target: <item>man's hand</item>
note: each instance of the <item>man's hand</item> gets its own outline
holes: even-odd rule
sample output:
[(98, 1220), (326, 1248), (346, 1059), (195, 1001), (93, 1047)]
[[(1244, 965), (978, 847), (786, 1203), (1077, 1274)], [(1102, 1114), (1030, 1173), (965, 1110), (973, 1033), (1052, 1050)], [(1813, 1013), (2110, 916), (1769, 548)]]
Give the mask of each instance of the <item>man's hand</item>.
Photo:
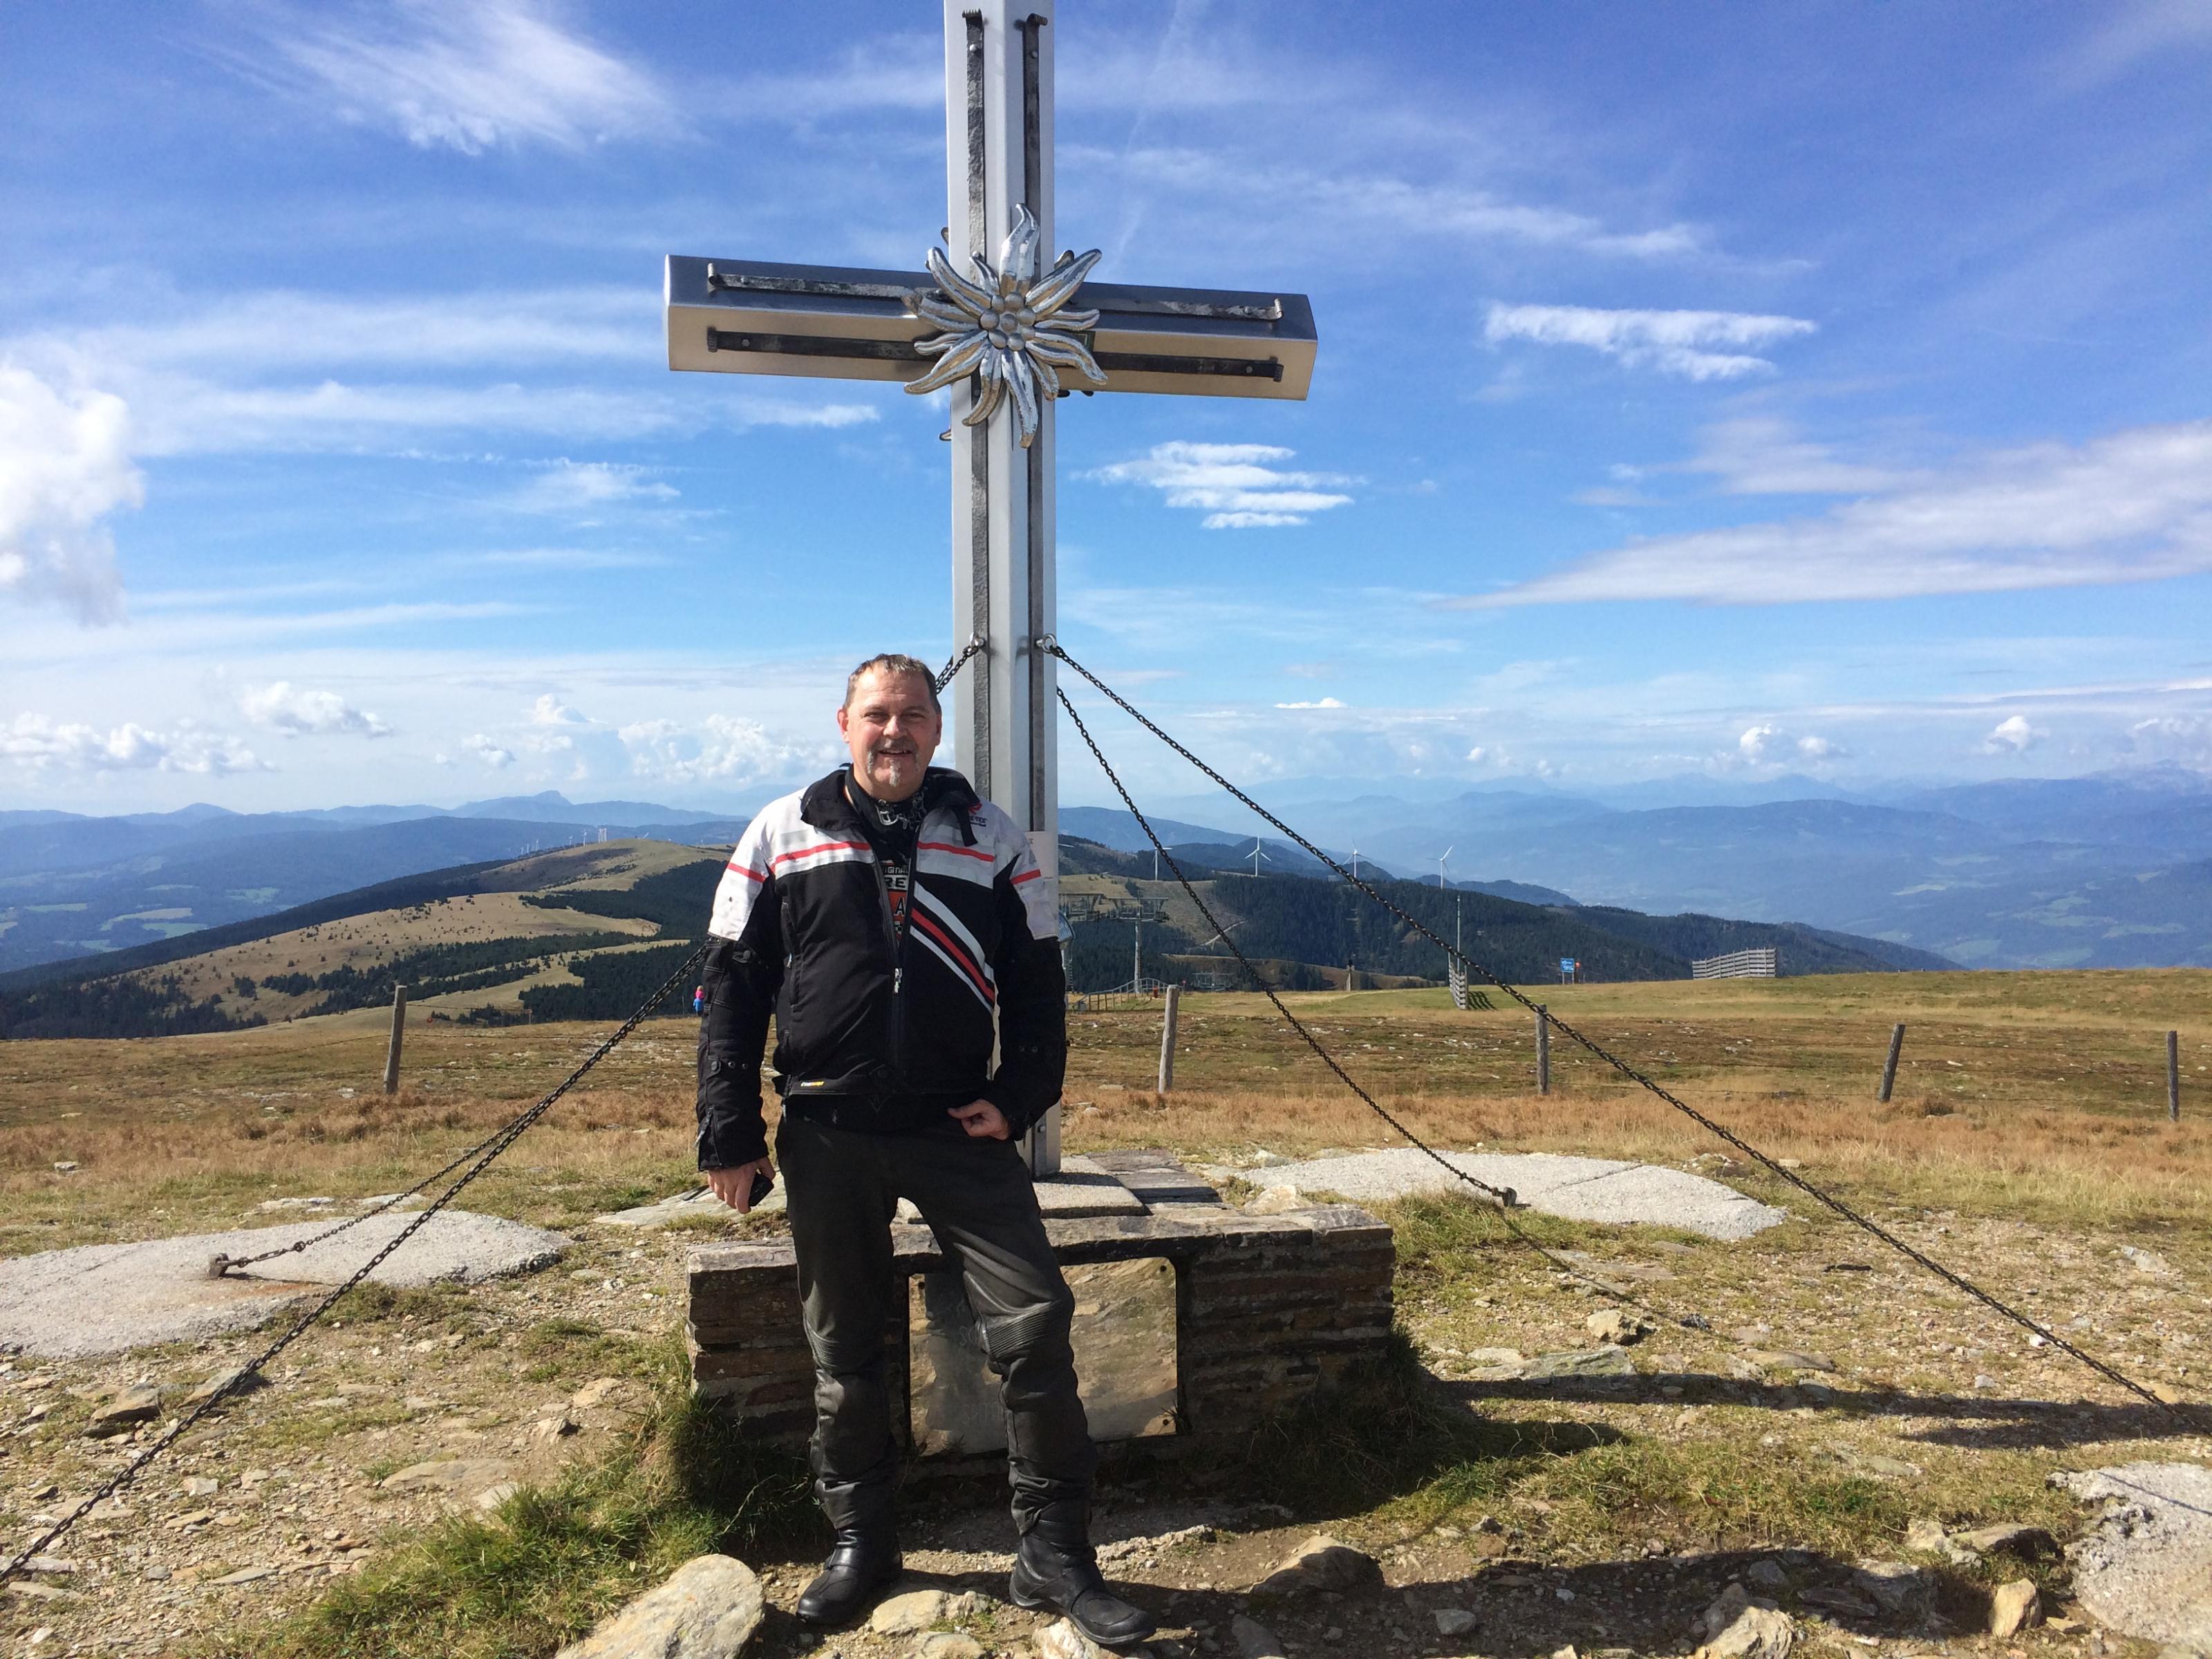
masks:
[(969, 1137), (1006, 1139), (1011, 1138), (1011, 1127), (1000, 1109), (988, 1101), (979, 1099), (963, 1108), (950, 1109), (949, 1115), (960, 1123)]
[(748, 1213), (752, 1206), (750, 1195), (757, 1174), (773, 1179), (775, 1172), (771, 1159), (765, 1156), (738, 1168), (703, 1171), (708, 1184), (715, 1197), (741, 1214)]

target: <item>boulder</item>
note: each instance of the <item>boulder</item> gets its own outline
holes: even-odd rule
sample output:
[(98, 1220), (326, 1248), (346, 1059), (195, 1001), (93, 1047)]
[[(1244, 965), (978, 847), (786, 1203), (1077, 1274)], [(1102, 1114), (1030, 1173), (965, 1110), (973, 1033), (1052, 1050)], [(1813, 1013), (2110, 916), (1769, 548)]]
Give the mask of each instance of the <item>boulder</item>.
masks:
[(706, 1554), (687, 1562), (664, 1583), (599, 1623), (583, 1640), (562, 1649), (556, 1659), (735, 1659), (763, 1620), (763, 1595), (757, 1577), (742, 1563), (725, 1555)]
[(2057, 1541), (2046, 1529), (2028, 1524), (2001, 1523), (1951, 1534), (1950, 1542), (1980, 1554), (2008, 1554), (2024, 1560), (2056, 1558), (2061, 1553)]
[(974, 1638), (961, 1633), (939, 1632), (924, 1636), (913, 1650), (914, 1659), (985, 1659), (986, 1650)]
[(1309, 1204), (1293, 1184), (1269, 1185), (1243, 1206), (1249, 1212), (1259, 1215), (1283, 1214), (1309, 1207)]
[(1589, 1316), (1585, 1322), (1585, 1329), (1592, 1338), (1601, 1343), (1630, 1346), (1656, 1331), (1657, 1327), (1652, 1321), (1637, 1313), (1615, 1308), (1603, 1310)]
[(471, 1494), (511, 1479), (512, 1467), (500, 1459), (447, 1459), (424, 1462), (405, 1468), (386, 1478), (380, 1484), (382, 1490), (401, 1492), (424, 1491), (458, 1494)]
[(1751, 1596), (1740, 1583), (1732, 1583), (1707, 1607), (1699, 1620), (1699, 1630), (1705, 1639), (1697, 1650), (1695, 1659), (1787, 1659), (1795, 1641), (1795, 1629), (1790, 1619), (1771, 1601)]
[(103, 1438), (125, 1434), (158, 1418), (163, 1401), (159, 1389), (142, 1383), (121, 1389), (93, 1411), (85, 1431), (90, 1437)]
[(1381, 1567), (1373, 1558), (1325, 1534), (1316, 1534), (1303, 1541), (1251, 1593), (1258, 1596), (1280, 1596), (1322, 1591), (1344, 1592), (1381, 1583)]
[(1231, 1636), (1239, 1659), (1285, 1659), (1285, 1650), (1280, 1641), (1271, 1630), (1244, 1615), (1239, 1613), (1231, 1620)]
[(1039, 1659), (1120, 1659), (1118, 1656), (1092, 1641), (1070, 1621), (1063, 1619), (1037, 1632), (1035, 1641)]
[(1471, 1611), (1461, 1608), (1446, 1607), (1435, 1609), (1432, 1615), (1438, 1635), (1444, 1637), (1465, 1636), (1474, 1632), (1478, 1623), (1477, 1618)]
[(884, 1635), (912, 1634), (923, 1632), (945, 1619), (951, 1597), (944, 1591), (923, 1589), (889, 1597), (876, 1605), (870, 1617), (867, 1627), (874, 1633)]
[(2004, 1639), (2041, 1621), (2042, 1612), (2038, 1588), (2033, 1581), (2025, 1578), (2010, 1581), (1997, 1587), (1991, 1594), (1988, 1629), (1991, 1638)]

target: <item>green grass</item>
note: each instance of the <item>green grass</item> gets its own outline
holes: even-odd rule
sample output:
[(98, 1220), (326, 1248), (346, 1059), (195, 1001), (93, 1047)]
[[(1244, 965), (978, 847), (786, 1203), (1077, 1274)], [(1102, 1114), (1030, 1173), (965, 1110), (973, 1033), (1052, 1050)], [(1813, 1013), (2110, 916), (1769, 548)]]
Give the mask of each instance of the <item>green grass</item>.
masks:
[(573, 1469), (551, 1486), (518, 1491), (491, 1517), (447, 1516), (333, 1588), (305, 1611), (272, 1626), (225, 1632), (209, 1651), (234, 1659), (540, 1659), (696, 1554), (720, 1549), (744, 1557), (764, 1546), (810, 1539), (817, 1525), (799, 1461), (752, 1443), (728, 1420), (690, 1397), (678, 1348), (663, 1343), (655, 1352), (656, 1409), (618, 1449)]

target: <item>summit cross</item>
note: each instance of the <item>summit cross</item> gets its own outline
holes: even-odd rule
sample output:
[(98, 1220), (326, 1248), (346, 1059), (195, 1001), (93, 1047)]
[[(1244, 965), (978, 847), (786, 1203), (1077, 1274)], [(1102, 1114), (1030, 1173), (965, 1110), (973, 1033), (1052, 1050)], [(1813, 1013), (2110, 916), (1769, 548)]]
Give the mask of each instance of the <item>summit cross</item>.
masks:
[[(948, 193), (943, 248), (928, 250), (926, 271), (907, 272), (676, 256), (667, 258), (664, 301), (671, 369), (899, 381), (915, 392), (951, 390), (952, 638), (955, 653), (977, 647), (952, 686), (949, 726), (971, 782), (1024, 825), (1047, 878), (1058, 882), (1056, 660), (1036, 645), (1056, 630), (1054, 445), (1057, 402), (1075, 390), (1304, 399), (1317, 342), (1304, 295), (1091, 283), (1097, 251), (1048, 259), (1054, 239), (1052, 0), (944, 0)], [(1060, 1115), (1056, 1107), (1027, 1144), (1033, 1174), (1058, 1170)]]

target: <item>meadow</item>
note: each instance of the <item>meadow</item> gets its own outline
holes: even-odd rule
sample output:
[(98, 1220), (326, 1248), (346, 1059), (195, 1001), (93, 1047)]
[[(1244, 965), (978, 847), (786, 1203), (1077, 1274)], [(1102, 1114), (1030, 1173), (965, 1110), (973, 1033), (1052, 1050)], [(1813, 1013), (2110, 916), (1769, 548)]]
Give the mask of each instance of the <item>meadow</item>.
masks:
[[(2164, 1417), (1928, 1278), (1556, 1036), (1552, 1094), (1534, 1092), (1532, 1021), (1516, 1009), (1460, 1013), (1438, 990), (1292, 994), (1285, 1001), (1392, 1112), (1443, 1147), (1635, 1158), (1698, 1170), (1793, 1211), (1792, 1221), (1742, 1243), (1530, 1218), (1524, 1224), (1583, 1273), (1565, 1275), (1461, 1198), (1395, 1204), (1403, 1364), (1362, 1382), (1362, 1401), (1301, 1425), (1256, 1425), (1253, 1468), (1212, 1495), (1216, 1537), (1146, 1557), (1144, 1581), (1178, 1601), (1192, 1650), (1226, 1632), (1235, 1582), (1315, 1519), (1374, 1553), (1407, 1596), (1478, 1598), (1499, 1573), (1556, 1575), (1585, 1600), (1499, 1624), (1482, 1650), (1550, 1653), (1564, 1639), (1662, 1652), (1694, 1645), (1678, 1609), (1632, 1616), (1617, 1574), (1662, 1565), (1685, 1583), (1746, 1551), (1791, 1547), (1817, 1564), (1910, 1558), (1913, 1522), (2029, 1522), (2063, 1536), (2082, 1516), (2045, 1482), (2053, 1469), (2211, 1452), (2199, 1419)], [(793, 1471), (734, 1446), (684, 1401), (679, 1342), (683, 1252), (703, 1233), (620, 1234), (591, 1218), (691, 1187), (691, 1022), (650, 1021), (469, 1193), (467, 1206), (572, 1232), (563, 1267), (520, 1281), (368, 1299), (292, 1351), (297, 1370), (179, 1448), (177, 1464), (74, 1543), (76, 1600), (11, 1601), (5, 1619), (100, 1650), (541, 1655), (687, 1553), (718, 1542), (760, 1564), (787, 1602), (815, 1548)], [(2212, 1106), (2212, 973), (1915, 974), (1528, 988), (1528, 994), (1778, 1158), (2175, 1400), (2204, 1400), (2212, 1316), (2206, 1117)], [(386, 1018), (374, 1010), (234, 1032), (149, 1041), (0, 1044), (0, 1255), (289, 1218), (279, 1201), (403, 1188), (556, 1083), (604, 1035), (599, 1026), (410, 1024), (399, 1093), (380, 1092)], [(1068, 1150), (1170, 1146), (1242, 1200), (1267, 1183), (1271, 1160), (1392, 1141), (1256, 995), (1185, 998), (1173, 1094), (1157, 1095), (1158, 1006), (1091, 1008), (1071, 1015)], [(182, 1387), (246, 1346), (243, 1340), (80, 1363), (8, 1362), (0, 1382), (0, 1531), (12, 1541), (116, 1455), (81, 1432), (96, 1389), (143, 1376)], [(1485, 1382), (1494, 1353), (1587, 1347), (1586, 1318), (1618, 1300), (1656, 1315), (1632, 1388)], [(516, 1462), (524, 1492), (490, 1515), (378, 1484), (423, 1459), (495, 1454)], [(950, 1510), (924, 1528), (946, 1582), (989, 1586)], [(1137, 1530), (1177, 1527), (1192, 1494), (1139, 1491), (1114, 1500)], [(568, 1437), (538, 1432), (545, 1406), (605, 1377), (614, 1386)], [(2163, 1033), (2182, 1032), (2183, 1116), (2166, 1121)], [(1894, 1099), (1873, 1098), (1891, 1024), (1909, 1027)], [(1449, 1644), (1381, 1622), (1369, 1651), (1443, 1652)], [(783, 1620), (763, 1651), (829, 1654)], [(1934, 1562), (1967, 1601), (1989, 1572)], [(285, 1474), (283, 1490), (237, 1486), (249, 1467)], [(185, 1475), (216, 1480), (221, 1499), (184, 1496)], [(2063, 1564), (2033, 1568), (2063, 1607)], [(988, 1651), (1025, 1651), (1010, 1625)], [(1944, 1650), (1923, 1631), (1897, 1653)], [(270, 1577), (217, 1584), (267, 1559)]]

